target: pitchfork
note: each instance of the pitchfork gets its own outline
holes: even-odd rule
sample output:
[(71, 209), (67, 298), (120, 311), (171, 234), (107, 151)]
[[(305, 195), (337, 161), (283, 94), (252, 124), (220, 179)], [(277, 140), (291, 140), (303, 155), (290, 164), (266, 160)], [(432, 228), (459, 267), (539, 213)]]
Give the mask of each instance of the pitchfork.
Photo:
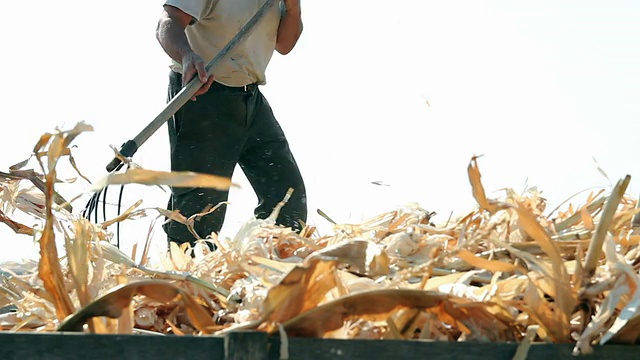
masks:
[[(196, 75), (178, 94), (169, 101), (164, 109), (137, 135), (132, 139), (125, 142), (119, 150), (119, 154), (106, 166), (106, 170), (110, 173), (116, 172), (122, 168), (124, 159), (132, 157), (143, 144), (167, 121), (183, 106), (188, 102), (203, 84)], [(206, 69), (208, 75), (211, 76), (219, 65), (225, 60), (230, 51), (246, 39), (254, 29), (256, 25), (272, 7), (278, 4), (280, 0), (266, 0), (264, 4), (225, 47), (221, 49), (215, 57), (207, 64)], [(106, 198), (107, 188), (95, 193), (88, 202), (83, 211), (83, 216), (90, 220), (93, 213), (95, 217), (95, 222), (98, 222), (98, 210), (100, 201), (103, 203), (103, 217), (106, 217)], [(121, 185), (118, 203), (118, 214), (120, 214), (123, 189), (124, 185)], [(119, 247), (119, 223), (117, 223), (117, 244)], [(103, 198), (100, 200), (101, 194)]]

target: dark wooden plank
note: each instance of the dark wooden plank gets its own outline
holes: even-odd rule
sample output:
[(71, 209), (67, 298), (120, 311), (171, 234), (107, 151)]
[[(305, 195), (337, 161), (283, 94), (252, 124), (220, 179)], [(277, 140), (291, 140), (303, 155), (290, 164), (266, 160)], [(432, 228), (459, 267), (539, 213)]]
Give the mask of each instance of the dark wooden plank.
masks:
[(253, 331), (239, 331), (227, 334), (224, 341), (225, 357), (226, 360), (266, 360), (269, 352), (268, 347), (269, 343), (268, 336), (265, 332)]
[(182, 359), (188, 360), (201, 359), (223, 359), (224, 353), (224, 343), (223, 338), (182, 336), (111, 335), (66, 334), (54, 333), (43, 334), (23, 333), (16, 334), (0, 332), (0, 359), (7, 360), (19, 359), (74, 360), (86, 359), (95, 360), (130, 359), (148, 360), (169, 359), (175, 360)]
[[(261, 359), (280, 360), (280, 341), (277, 337), (267, 338), (267, 334), (256, 332), (237, 332), (224, 337), (165, 336), (139, 335), (98, 335), (49, 333), (45, 334), (0, 332), (0, 360), (29, 359), (73, 360), (80, 359), (101, 360), (124, 359), (150, 360), (167, 359), (177, 360), (182, 359)], [(288, 344), (289, 359), (302, 360), (346, 359), (355, 360), (400, 360), (427, 359), (431, 360), (448, 359), (474, 360), (491, 359), (512, 359), (518, 345), (512, 343), (432, 342), (413, 341), (341, 340), (290, 338)], [(571, 353), (573, 344), (536, 344), (531, 347), (527, 357), (534, 359), (586, 360), (597, 359), (640, 359), (637, 346), (625, 345), (608, 345), (596, 348), (593, 354), (575, 358)]]
[[(480, 359), (511, 359), (515, 353), (516, 344), (500, 344), (492, 343), (482, 344), (411, 341), (375, 340), (342, 340), (289, 338), (289, 359), (302, 359), (325, 360), (342, 358), (353, 360), (395, 359), (410, 360), (422, 360), (455, 359), (460, 360), (471, 359), (475, 360)], [(273, 350), (270, 354), (270, 359), (279, 359), (278, 355)], [(271, 349), (279, 349), (280, 341), (275, 341)], [(484, 358), (483, 355), (491, 355)]]
[(582, 355), (578, 357), (572, 355), (574, 344), (537, 344), (532, 346), (528, 354), (530, 359), (566, 359), (579, 360), (583, 359), (588, 360), (632, 359), (640, 359), (639, 349), (637, 346), (629, 345), (615, 345), (595, 346), (592, 354), (586, 355)]
[[(326, 360), (340, 358), (355, 360), (399, 359), (408, 360), (427, 359), (431, 360), (450, 359), (465, 360), (500, 359), (511, 360), (515, 354), (518, 345), (511, 343), (440, 342), (376, 340), (342, 340), (290, 338), (288, 350), (290, 359)], [(576, 357), (572, 355), (573, 344), (534, 344), (528, 352), (528, 358), (537, 359), (565, 359), (569, 360), (614, 359), (640, 359), (640, 354), (635, 354), (640, 350), (637, 346), (614, 345), (607, 345), (603, 347), (596, 347), (592, 355)], [(270, 349), (269, 359), (279, 359), (280, 340), (272, 337)]]

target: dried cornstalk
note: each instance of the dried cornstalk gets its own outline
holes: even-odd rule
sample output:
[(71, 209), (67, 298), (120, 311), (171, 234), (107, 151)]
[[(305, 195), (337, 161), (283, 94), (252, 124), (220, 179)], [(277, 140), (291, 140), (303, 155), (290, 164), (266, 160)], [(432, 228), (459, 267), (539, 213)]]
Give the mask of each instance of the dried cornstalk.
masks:
[[(0, 194), (0, 219), (19, 233), (33, 234), (37, 231), (15, 221), (7, 210), (23, 211), (42, 222), (40, 272), (13, 276), (7, 268), (0, 283), (0, 304), (14, 304), (19, 312), (0, 316), (2, 330), (55, 331), (57, 325), (50, 318), (68, 319), (57, 330), (159, 334), (220, 334), (239, 329), (255, 329), (294, 336), (351, 339), (428, 339), (444, 341), (522, 341), (517, 357), (525, 357), (529, 344), (537, 341), (576, 342), (576, 352), (589, 352), (591, 342), (635, 342), (640, 336), (638, 306), (640, 299), (638, 267), (640, 237), (631, 228), (637, 201), (624, 193), (630, 178), (621, 180), (607, 199), (599, 191), (590, 194), (585, 204), (572, 204), (544, 216), (546, 202), (536, 190), (519, 194), (508, 189), (501, 199), (487, 199), (476, 157), (472, 158), (467, 169), (472, 193), (479, 205), (477, 209), (439, 225), (431, 223), (433, 213), (415, 205), (398, 208), (357, 224), (335, 224), (333, 233), (321, 235), (311, 226), (298, 233), (274, 224), (279, 208), (267, 219), (253, 219), (245, 224), (233, 239), (205, 238), (194, 247), (172, 244), (161, 263), (153, 266), (147, 264), (148, 238), (141, 264), (108, 243), (110, 226), (124, 220), (143, 221), (152, 209), (138, 210), (139, 202), (120, 215), (97, 226), (53, 207), (56, 158), (69, 153), (69, 143), (87, 127), (82, 124), (70, 131), (43, 135), (33, 155), (42, 163), (44, 199), (42, 211), (11, 205), (19, 182), (30, 181), (30, 177), (0, 176), (0, 185), (7, 190)], [(233, 185), (230, 180), (190, 173), (167, 173), (136, 168), (122, 174), (112, 174), (93, 186), (130, 183), (181, 186), (208, 186), (226, 188)], [(160, 217), (167, 216), (191, 227), (198, 214), (191, 217), (157, 208)], [(56, 229), (65, 229), (66, 257), (55, 253)], [(213, 252), (201, 242), (206, 240), (218, 246)]]

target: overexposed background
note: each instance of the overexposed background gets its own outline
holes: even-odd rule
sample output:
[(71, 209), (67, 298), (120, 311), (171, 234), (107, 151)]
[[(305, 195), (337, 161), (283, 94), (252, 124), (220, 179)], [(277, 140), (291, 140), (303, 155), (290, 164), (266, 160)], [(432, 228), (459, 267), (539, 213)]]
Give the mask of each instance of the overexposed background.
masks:
[[(500, 196), (500, 188), (509, 187), (519, 191), (536, 185), (549, 200), (549, 210), (581, 190), (597, 187), (608, 188), (626, 174), (633, 175), (629, 193), (637, 195), (640, 166), (636, 160), (640, 115), (640, 2), (616, 0), (484, 0), (446, 1), (424, 0), (353, 0), (340, 2), (302, 1), (305, 30), (296, 49), (289, 56), (274, 55), (263, 89), (288, 137), (308, 187), (310, 221), (326, 233), (332, 228), (315, 213), (319, 207), (338, 222), (357, 222), (411, 201), (437, 213), (436, 222), (467, 211), (475, 205), (465, 171), (471, 156), (483, 154), (479, 164), (489, 196)], [(84, 134), (76, 142), (75, 156), (83, 173), (94, 181), (107, 174), (104, 168), (113, 156), (109, 144), (118, 146), (138, 133), (165, 106), (168, 60), (155, 40), (154, 31), (163, 1), (155, 0), (106, 3), (73, 0), (4, 3), (5, 16), (0, 24), (3, 50), (0, 65), (3, 70), (1, 94), (3, 123), (0, 163), (1, 171), (29, 156), (39, 136), (58, 127), (68, 129), (81, 120), (95, 126), (95, 132)], [(223, 235), (231, 236), (250, 215), (257, 199), (239, 170), (234, 179), (243, 189), (233, 191)], [(162, 128), (137, 153), (133, 159), (147, 169), (169, 170), (166, 127)], [(0, 223), (0, 261), (35, 257), (33, 239), (16, 235)], [(142, 198), (146, 207), (165, 207), (168, 195), (153, 187), (126, 186), (124, 207)], [(150, 219), (122, 224), (124, 249), (144, 239)], [(57, 187), (68, 198), (89, 187), (81, 180), (74, 184)], [(161, 250), (166, 239), (157, 231), (153, 246)], [(110, 200), (116, 202), (117, 188), (110, 189)], [(600, 165), (609, 178), (597, 171)], [(85, 204), (75, 203), (77, 211)], [(108, 216), (116, 216), (112, 207)]]

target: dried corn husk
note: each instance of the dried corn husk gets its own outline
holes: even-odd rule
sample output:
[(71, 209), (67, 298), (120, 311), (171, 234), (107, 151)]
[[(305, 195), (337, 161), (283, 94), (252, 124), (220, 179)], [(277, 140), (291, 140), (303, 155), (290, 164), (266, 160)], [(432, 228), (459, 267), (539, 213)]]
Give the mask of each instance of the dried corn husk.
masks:
[[(217, 244), (215, 252), (200, 243), (194, 248), (172, 244), (163, 261), (155, 267), (136, 262), (109, 243), (111, 225), (128, 218), (143, 222), (149, 211), (137, 210), (138, 203), (117, 218), (94, 225), (55, 204), (56, 160), (69, 152), (70, 141), (89, 127), (80, 123), (75, 129), (43, 135), (33, 152), (42, 164), (44, 194), (27, 184), (28, 178), (11, 175), (0, 177), (0, 220), (18, 233), (39, 237), (42, 256), (38, 265), (12, 272), (20, 264), (5, 265), (0, 286), (0, 305), (15, 305), (18, 312), (0, 315), (1, 330), (125, 333), (220, 334), (238, 329), (257, 329), (274, 334), (349, 339), (428, 339), (450, 341), (523, 341), (522, 354), (531, 342), (576, 343), (575, 353), (589, 353), (593, 343), (621, 342), (634, 343), (640, 336), (640, 293), (638, 231), (632, 226), (637, 200), (625, 193), (628, 178), (620, 181), (610, 194), (595, 190), (584, 204), (572, 204), (544, 216), (546, 201), (536, 189), (522, 194), (507, 189), (501, 199), (488, 199), (483, 187), (477, 158), (472, 158), (467, 169), (472, 193), (479, 207), (441, 226), (430, 223), (432, 213), (412, 203), (357, 224), (335, 224), (334, 233), (319, 235), (311, 226), (298, 233), (275, 224), (279, 206), (268, 219), (253, 219), (245, 224), (233, 239), (221, 239), (214, 235), (204, 240)], [(134, 168), (131, 172), (108, 177), (96, 186), (104, 186), (107, 182), (232, 187), (230, 180), (191, 174), (170, 174)], [(42, 221), (39, 227), (30, 228), (10, 218), (18, 211)], [(189, 226), (193, 220), (158, 208), (158, 212)], [(64, 239), (66, 255), (61, 257), (54, 250), (57, 239)]]

